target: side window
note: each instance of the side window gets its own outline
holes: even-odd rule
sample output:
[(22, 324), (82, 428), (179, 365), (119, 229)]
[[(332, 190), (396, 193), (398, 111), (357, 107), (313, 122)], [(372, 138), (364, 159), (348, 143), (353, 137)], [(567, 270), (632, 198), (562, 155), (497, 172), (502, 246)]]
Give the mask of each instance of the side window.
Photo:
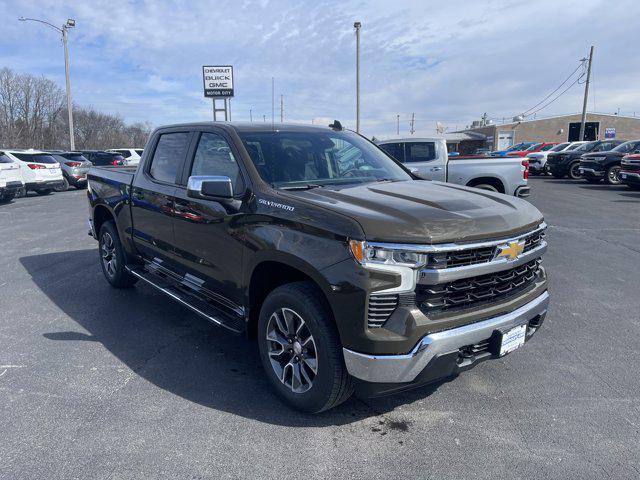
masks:
[(120, 154), (125, 158), (127, 158), (131, 156), (131, 154), (129, 150), (116, 150), (116, 152)]
[(404, 143), (387, 143), (379, 146), (386, 153), (398, 161), (404, 162)]
[(214, 133), (204, 132), (201, 136), (196, 150), (191, 172), (191, 176), (226, 176), (230, 178), (235, 192), (242, 190), (242, 181), (238, 164), (232, 152), (230, 147), (224, 138), (219, 135)]
[(172, 183), (176, 183), (176, 177), (187, 151), (189, 140), (189, 132), (177, 132), (175, 133), (167, 133), (160, 136), (149, 170), (149, 174), (155, 179), (163, 182)]
[(405, 143), (405, 150), (406, 162), (426, 162), (434, 160), (436, 156), (435, 142), (417, 142), (413, 143)]

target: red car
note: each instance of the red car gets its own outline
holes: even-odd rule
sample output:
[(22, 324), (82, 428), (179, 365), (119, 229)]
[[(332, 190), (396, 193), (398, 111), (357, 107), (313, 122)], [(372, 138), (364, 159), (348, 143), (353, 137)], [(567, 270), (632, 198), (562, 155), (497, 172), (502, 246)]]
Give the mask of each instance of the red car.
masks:
[(618, 176), (623, 183), (635, 190), (640, 190), (640, 154), (630, 154), (623, 157), (621, 161), (621, 170), (618, 175)]
[(559, 143), (557, 142), (541, 142), (539, 143), (535, 143), (525, 150), (509, 152), (507, 155), (509, 157), (524, 157), (531, 153), (549, 150)]

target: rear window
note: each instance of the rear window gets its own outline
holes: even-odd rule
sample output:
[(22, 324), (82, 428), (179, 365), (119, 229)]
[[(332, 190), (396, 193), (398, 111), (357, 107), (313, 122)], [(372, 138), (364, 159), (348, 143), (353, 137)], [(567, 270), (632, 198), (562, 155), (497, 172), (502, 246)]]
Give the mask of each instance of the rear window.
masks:
[(125, 158), (127, 158), (131, 156), (131, 152), (128, 150), (116, 150), (116, 152), (120, 154)]
[(136, 153), (140, 156), (142, 156), (143, 152), (143, 150), (135, 150)]
[(13, 161), (7, 156), (2, 153), (0, 153), (0, 163), (13, 163)]
[(407, 142), (405, 145), (405, 162), (425, 162), (434, 160), (437, 155), (435, 142)]
[(30, 162), (48, 164), (54, 164), (58, 162), (51, 155), (47, 154), (39, 154), (17, 153), (12, 154), (22, 161), (26, 162)]
[(149, 174), (155, 179), (163, 182), (172, 183), (176, 183), (178, 171), (185, 157), (188, 146), (189, 132), (176, 132), (174, 133), (167, 133), (160, 136), (149, 170)]
[(65, 154), (61, 154), (61, 156), (68, 160), (76, 161), (81, 162), (86, 162), (87, 158), (83, 155), (79, 153), (69, 153)]

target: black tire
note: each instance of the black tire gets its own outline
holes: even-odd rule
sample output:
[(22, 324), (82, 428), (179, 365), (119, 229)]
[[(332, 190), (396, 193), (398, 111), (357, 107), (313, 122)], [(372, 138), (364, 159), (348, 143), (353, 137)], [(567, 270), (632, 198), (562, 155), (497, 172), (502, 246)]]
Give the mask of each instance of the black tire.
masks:
[(596, 177), (586, 177), (584, 178), (588, 183), (593, 184), (597, 184), (601, 182), (601, 179)]
[(100, 263), (104, 276), (111, 285), (116, 288), (128, 288), (134, 285), (138, 279), (126, 271), (126, 256), (118, 235), (117, 230), (113, 221), (107, 221), (101, 225), (98, 237), (99, 241), (99, 246), (98, 251), (100, 258)]
[[(261, 360), (268, 378), (280, 397), (293, 408), (308, 413), (318, 413), (334, 407), (348, 399), (353, 394), (353, 385), (344, 363), (340, 339), (329, 308), (322, 300), (322, 293), (312, 282), (295, 282), (278, 287), (267, 296), (260, 311), (258, 326), (258, 343)], [(298, 326), (290, 330), (296, 332), (289, 337), (279, 335), (280, 341), (273, 341), (266, 338), (269, 333), (273, 339), (273, 325), (277, 323), (278, 315), (283, 315), (285, 310), (298, 316), (291, 321)], [(298, 384), (302, 391), (294, 392), (294, 372), (297, 364), (298, 378), (302, 379), (301, 372), (306, 369), (308, 373), (303, 380), (306, 384)], [(308, 379), (313, 372), (308, 366), (305, 354), (315, 359), (316, 371), (310, 383)], [(300, 350), (301, 345), (312, 345), (313, 351), (302, 350), (299, 362), (295, 349)], [(281, 347), (282, 356), (268, 354)], [(281, 368), (283, 375), (279, 376), (275, 368)], [(294, 319), (301, 319), (303, 327), (299, 327), (300, 322)], [(291, 385), (285, 383), (291, 376)], [(287, 363), (283, 368), (279, 362)], [(277, 366), (272, 365), (272, 357)], [(289, 323), (284, 316), (287, 327)], [(313, 343), (308, 342), (309, 337)]]
[(0, 195), (0, 204), (7, 203), (14, 199), (15, 195), (15, 193), (7, 193), (3, 195)]
[(62, 192), (67, 191), (69, 187), (69, 183), (66, 177), (63, 176), (63, 182), (61, 186), (55, 188), (55, 191), (58, 192)]
[(572, 163), (571, 163), (568, 170), (568, 177), (574, 180), (577, 180), (582, 178), (582, 174), (580, 173), (579, 168), (580, 162), (574, 162)]
[(605, 182), (610, 185), (618, 185), (622, 184), (619, 174), (621, 170), (621, 165), (613, 165), (606, 170), (605, 177)]
[(43, 196), (48, 195), (54, 190), (50, 189), (42, 189), (40, 190), (36, 190), (36, 193)]
[(14, 196), (16, 198), (21, 198), (26, 196), (26, 189), (23, 185), (23, 187), (20, 187), (16, 192)]
[(494, 192), (499, 193), (500, 193), (498, 189), (493, 185), (485, 183), (483, 183), (479, 184), (473, 185), (474, 188), (476, 188)]
[(79, 183), (75, 185), (74, 186), (75, 189), (79, 190), (83, 190), (87, 188), (87, 183), (85, 182), (81, 183)]

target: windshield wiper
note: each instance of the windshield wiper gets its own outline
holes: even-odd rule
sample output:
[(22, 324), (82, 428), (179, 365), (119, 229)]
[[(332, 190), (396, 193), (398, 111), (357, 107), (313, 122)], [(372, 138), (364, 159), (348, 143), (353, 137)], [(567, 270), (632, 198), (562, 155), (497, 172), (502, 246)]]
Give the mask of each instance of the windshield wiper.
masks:
[(284, 187), (280, 187), (281, 189), (286, 190), (308, 190), (316, 188), (323, 188), (323, 185), (315, 184), (305, 184), (307, 185), (294, 186)]

